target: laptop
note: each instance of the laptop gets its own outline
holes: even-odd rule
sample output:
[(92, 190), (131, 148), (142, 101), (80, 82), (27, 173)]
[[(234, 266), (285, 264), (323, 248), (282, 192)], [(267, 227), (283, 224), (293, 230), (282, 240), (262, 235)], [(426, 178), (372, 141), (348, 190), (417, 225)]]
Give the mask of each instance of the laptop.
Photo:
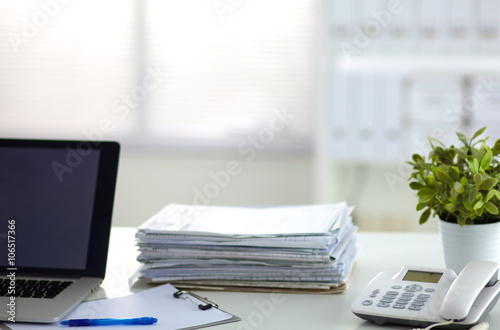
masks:
[(0, 321), (50, 323), (59, 321), (91, 293), (104, 280), (120, 148), (119, 143), (107, 141), (79, 141), (0, 139), (0, 307)]

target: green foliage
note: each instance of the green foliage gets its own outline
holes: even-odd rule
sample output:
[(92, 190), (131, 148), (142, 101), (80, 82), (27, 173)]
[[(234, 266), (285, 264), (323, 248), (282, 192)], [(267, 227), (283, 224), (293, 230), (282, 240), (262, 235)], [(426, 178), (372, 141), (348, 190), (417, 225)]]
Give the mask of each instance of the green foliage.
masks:
[(435, 139), (429, 138), (429, 142), (432, 149), (426, 159), (425, 155), (413, 154), (412, 159), (408, 164), (413, 165), (413, 171), (410, 178), (410, 188), (417, 191), (418, 202), (417, 211), (424, 210), (420, 218), (420, 224), (425, 223), (432, 213), (445, 221), (456, 222), (462, 226), (466, 224), (491, 223), (500, 221), (499, 211), (500, 207), (500, 165), (497, 157), (500, 153), (500, 139), (498, 139), (492, 148), (486, 145), (488, 138), (476, 140), (487, 129), (484, 127), (479, 130), (469, 139), (460, 133), (456, 133), (463, 146), (458, 148), (453, 146), (447, 147), (441, 142)]

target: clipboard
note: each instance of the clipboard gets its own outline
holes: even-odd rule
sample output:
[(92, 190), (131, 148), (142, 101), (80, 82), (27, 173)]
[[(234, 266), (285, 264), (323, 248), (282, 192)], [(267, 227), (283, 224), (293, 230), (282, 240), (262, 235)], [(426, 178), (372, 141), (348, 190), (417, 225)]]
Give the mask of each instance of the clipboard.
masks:
[[(195, 294), (194, 293), (183, 290), (179, 290), (172, 295), (176, 298), (178, 298), (187, 299), (193, 303), (195, 305), (201, 310), (207, 310), (213, 307), (218, 309), (218, 305), (210, 301), (206, 298), (204, 298)], [(190, 298), (193, 297), (204, 303), (198, 304)]]
[[(178, 290), (169, 283), (122, 297), (90, 301), (81, 303), (77, 308), (64, 317), (64, 320), (84, 318), (127, 318), (148, 316), (158, 318), (156, 325), (133, 326), (134, 329), (144, 329), (148, 330), (159, 329), (166, 330), (189, 329), (196, 329), (223, 324), (240, 321), (239, 317), (219, 309), (217, 304), (190, 292)], [(60, 330), (64, 328), (71, 329), (70, 327), (62, 327), (57, 323), (48, 324), (4, 323), (13, 330), (20, 329), (26, 330), (33, 329), (56, 329)], [(122, 329), (132, 330), (129, 325), (113, 326), (113, 330)], [(177, 293), (178, 297), (173, 296)]]

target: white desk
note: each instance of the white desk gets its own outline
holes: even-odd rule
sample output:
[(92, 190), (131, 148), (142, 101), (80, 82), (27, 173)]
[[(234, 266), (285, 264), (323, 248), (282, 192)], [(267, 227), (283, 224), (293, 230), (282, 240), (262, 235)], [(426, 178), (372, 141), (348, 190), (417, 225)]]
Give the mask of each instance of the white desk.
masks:
[[(372, 278), (383, 270), (398, 270), (404, 265), (436, 267), (444, 267), (439, 236), (435, 233), (359, 233), (359, 242), (361, 249), (349, 286), (345, 293), (336, 295), (250, 293), (199, 291), (196, 292), (219, 304), (219, 307), (242, 318), (240, 322), (214, 327), (214, 329), (234, 329), (239, 330), (262, 329), (308, 329), (312, 330), (331, 329), (347, 330), (378, 329), (406, 329), (410, 327), (391, 325), (380, 327), (356, 317), (350, 310), (350, 305), (357, 295)], [(138, 263), (134, 260), (137, 254), (134, 244), (134, 228), (113, 228), (112, 233), (107, 275), (102, 287), (93, 297), (99, 297), (105, 294), (111, 298), (129, 293), (127, 279), (136, 270)], [(500, 306), (495, 306), (486, 319), (490, 324), (490, 329), (500, 329)], [(132, 288), (134, 292), (148, 286), (140, 283)]]

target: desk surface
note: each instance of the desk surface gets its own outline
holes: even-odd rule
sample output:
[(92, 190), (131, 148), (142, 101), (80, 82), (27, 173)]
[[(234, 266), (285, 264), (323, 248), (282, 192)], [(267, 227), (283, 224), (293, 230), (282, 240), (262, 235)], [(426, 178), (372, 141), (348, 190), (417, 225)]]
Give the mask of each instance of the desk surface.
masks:
[[(219, 308), (243, 318), (241, 322), (212, 327), (216, 329), (235, 329), (239, 330), (260, 329), (312, 329), (316, 330), (327, 329), (355, 330), (372, 329), (408, 329), (408, 327), (391, 325), (380, 327), (357, 318), (350, 310), (351, 303), (368, 282), (382, 270), (398, 270), (405, 265), (435, 267), (444, 268), (440, 239), (437, 233), (359, 233), (359, 242), (361, 249), (352, 276), (350, 284), (345, 293), (337, 295), (289, 294), (255, 293), (217, 292), (208, 291), (197, 292), (219, 304)], [(90, 298), (115, 297), (130, 293), (128, 279), (134, 272), (139, 264), (134, 260), (137, 254), (134, 244), (134, 228), (113, 228), (112, 233), (106, 278), (101, 288)], [(492, 330), (500, 326), (500, 306), (495, 306), (486, 319), (490, 324)], [(132, 287), (132, 292), (144, 289), (147, 285), (139, 283)]]

